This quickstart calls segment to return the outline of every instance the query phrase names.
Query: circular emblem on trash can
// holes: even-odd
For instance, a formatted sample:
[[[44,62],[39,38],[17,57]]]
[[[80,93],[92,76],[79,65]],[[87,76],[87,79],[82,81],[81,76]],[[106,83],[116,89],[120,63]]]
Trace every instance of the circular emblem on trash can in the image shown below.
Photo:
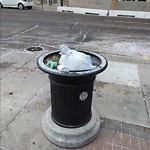
[[[83,101],[87,99],[88,95],[88,93],[86,92],[82,92],[79,97],[81,101]]]

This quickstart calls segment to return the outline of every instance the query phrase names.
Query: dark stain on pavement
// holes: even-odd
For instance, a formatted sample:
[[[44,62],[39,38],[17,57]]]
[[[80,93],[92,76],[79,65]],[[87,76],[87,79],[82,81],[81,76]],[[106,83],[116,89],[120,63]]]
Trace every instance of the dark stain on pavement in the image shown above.
[[[94,89],[98,89],[99,88],[103,89],[104,88],[106,84],[109,84],[101,81],[97,81],[95,82],[94,83]]]
[[[17,63],[15,62],[4,62],[0,63],[0,68],[1,70],[5,70],[5,69],[9,68],[15,64]]]
[[[124,95],[128,96],[127,95],[131,94],[131,91],[127,90],[123,90],[124,94]]]

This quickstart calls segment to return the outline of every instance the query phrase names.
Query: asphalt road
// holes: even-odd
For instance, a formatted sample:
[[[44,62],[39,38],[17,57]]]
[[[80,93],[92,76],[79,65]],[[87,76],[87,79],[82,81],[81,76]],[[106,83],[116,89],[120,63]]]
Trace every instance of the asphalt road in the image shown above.
[[[69,47],[77,49],[88,50],[99,52],[110,55],[124,56],[131,57],[139,59],[140,56],[143,60],[143,51],[141,55],[141,49],[145,49],[144,54],[144,60],[149,60],[149,55],[150,47],[149,43],[150,39],[150,20],[148,19],[123,18],[117,17],[105,17],[67,13],[54,12],[38,10],[34,9],[30,10],[8,9],[1,9],[1,49],[4,51],[15,50],[23,50],[31,46],[42,46],[48,50],[58,49],[60,45],[64,43],[68,45]],[[123,48],[122,52],[118,51]],[[135,48],[140,47],[140,50]]]

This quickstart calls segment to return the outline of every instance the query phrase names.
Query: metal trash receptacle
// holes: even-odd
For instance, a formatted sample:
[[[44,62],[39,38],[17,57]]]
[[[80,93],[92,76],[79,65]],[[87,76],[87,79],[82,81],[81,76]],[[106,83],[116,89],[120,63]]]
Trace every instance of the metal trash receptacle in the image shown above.
[[[74,129],[78,129],[80,134],[80,132],[84,126],[90,122],[92,117],[93,117],[92,112],[96,112],[92,110],[92,102],[93,88],[94,82],[96,75],[104,71],[107,67],[108,63],[106,59],[102,56],[98,54],[91,52],[82,52],[91,56],[92,65],[96,66],[95,68],[90,70],[76,71],[64,72],[54,69],[49,68],[45,63],[48,57],[51,57],[59,54],[60,51],[54,51],[44,54],[38,58],[37,63],[38,67],[43,71],[49,75],[50,82],[51,104],[51,108],[45,113],[43,121],[43,128],[44,132],[48,139],[57,145],[68,148],[74,148],[79,147],[94,139],[96,136],[100,126],[100,122],[98,120],[98,114],[96,114],[96,120],[94,120],[97,125],[97,127],[92,123],[86,127],[85,133],[81,133],[82,134],[87,134],[88,138],[83,138],[83,135],[79,136],[79,139],[76,134],[73,137]],[[58,131],[53,128],[54,125],[53,122],[57,125],[61,127],[63,127]],[[52,122],[47,120],[49,116]],[[62,141],[58,140],[58,135]],[[65,130],[62,136],[62,130]],[[73,129],[72,131],[68,129]],[[73,140],[75,142],[72,144]],[[56,128],[60,128],[58,127],[56,126]],[[90,132],[91,129],[91,134]],[[53,132],[51,133],[48,132]]]
[[[49,74],[51,88],[51,92],[52,116],[53,121],[57,124],[64,127],[74,128],[82,126],[86,124],[91,118],[91,105],[92,101],[93,85],[95,77],[96,76],[84,77],[73,76],[71,77],[59,77],[59,79],[57,79],[57,77],[53,79],[54,78],[50,75]]]

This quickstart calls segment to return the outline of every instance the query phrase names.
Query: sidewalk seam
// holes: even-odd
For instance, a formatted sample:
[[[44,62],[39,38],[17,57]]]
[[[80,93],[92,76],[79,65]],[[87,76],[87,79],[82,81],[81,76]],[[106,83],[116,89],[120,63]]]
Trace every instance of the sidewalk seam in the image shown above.
[[[22,65],[11,72],[4,77],[0,79],[1,80],[2,80],[9,76],[13,73],[20,69],[24,66],[30,62],[35,58],[37,57],[34,57],[32,58],[28,61],[26,62]]]
[[[147,123],[148,125],[148,121],[150,120],[150,117],[147,105],[146,100],[145,94],[143,88],[144,90],[143,84],[141,82],[141,77],[139,71],[138,71],[140,83],[141,85],[141,89],[143,100],[145,107],[148,119]]]

